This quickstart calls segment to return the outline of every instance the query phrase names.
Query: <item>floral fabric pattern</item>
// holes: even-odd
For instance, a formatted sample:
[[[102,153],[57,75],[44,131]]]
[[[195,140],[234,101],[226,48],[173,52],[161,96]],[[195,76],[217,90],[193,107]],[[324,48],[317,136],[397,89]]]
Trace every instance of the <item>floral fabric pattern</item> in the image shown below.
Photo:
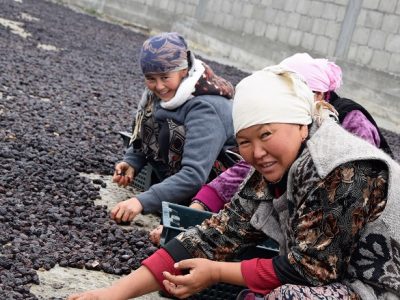
[[[268,299],[301,299],[313,299],[314,295],[319,295],[314,299],[360,299],[349,286],[347,280],[353,276],[348,272],[349,265],[364,227],[370,222],[378,219],[386,205],[388,172],[385,164],[379,161],[354,161],[340,165],[324,178],[319,177],[309,152],[306,148],[293,166],[287,183],[294,188],[287,192],[288,210],[288,218],[282,219],[273,208],[265,210],[270,212],[265,217],[264,225],[270,222],[278,222],[286,228],[287,258],[294,269],[309,282],[311,287],[306,287],[294,284],[285,284],[271,294]],[[210,219],[176,237],[193,257],[203,257],[218,260],[229,260],[246,247],[257,244],[267,236],[262,231],[255,228],[249,223],[259,206],[273,207],[274,199],[261,175],[255,171],[245,183],[241,190],[224,209]],[[363,280],[365,274],[357,274],[356,278]]]
[[[228,81],[221,77],[215,74],[211,68],[203,62],[202,63],[205,68],[205,71],[199,79],[195,86],[195,90],[192,95],[195,96],[211,94],[212,95],[219,95],[224,97],[228,99],[232,99],[234,95],[234,88],[232,84]]]
[[[346,272],[350,260],[360,236],[360,232],[367,224],[377,219],[385,207],[387,192],[387,173],[383,163],[378,162],[358,161],[344,164],[332,171],[324,180],[317,183],[311,194],[300,191],[293,193],[294,197],[290,202],[290,206],[298,208],[291,215],[287,233],[290,252],[288,257],[294,268],[311,283],[317,285],[329,283],[341,279]],[[315,174],[315,170],[309,169],[310,159],[306,157],[301,161],[294,175],[294,187],[299,187],[307,185],[303,178],[310,178],[306,175]],[[312,170],[307,174],[300,173],[307,169]]]
[[[324,300],[360,300],[361,298],[348,287],[346,285],[339,283],[335,283],[319,287],[313,287],[297,285],[287,284],[281,286],[273,290],[268,294],[264,296],[260,295],[254,293],[249,290],[243,290],[238,296],[235,300],[301,300],[305,299]]]
[[[305,299],[322,300],[360,300],[361,298],[345,285],[340,283],[331,284],[319,287],[314,287],[295,285],[287,284],[283,285],[276,289],[272,291],[267,295],[265,296],[264,300],[301,300]]]

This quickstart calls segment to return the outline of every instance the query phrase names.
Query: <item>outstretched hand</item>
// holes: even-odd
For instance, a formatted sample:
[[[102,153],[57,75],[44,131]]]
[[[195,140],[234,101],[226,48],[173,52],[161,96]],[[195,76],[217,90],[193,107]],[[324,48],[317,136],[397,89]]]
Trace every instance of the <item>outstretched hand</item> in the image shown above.
[[[117,223],[124,222],[128,222],[132,221],[135,217],[135,216],[139,214],[143,211],[143,207],[139,200],[135,197],[134,197],[127,200],[121,202],[116,205],[111,211],[111,218],[115,220]]]
[[[120,186],[124,186],[124,187],[131,183],[134,177],[135,169],[127,163],[125,162],[119,162],[115,167],[115,172],[114,172],[112,180]]]
[[[163,225],[159,225],[149,233],[149,236],[150,240],[154,245],[159,246],[161,241],[161,237],[163,229]]]
[[[174,265],[174,268],[182,270],[189,270],[189,273],[185,275],[173,275],[168,272],[163,272],[165,279],[163,282],[165,289],[172,295],[178,298],[185,298],[197,293],[210,286],[220,281],[220,272],[216,266],[216,262],[207,259],[197,258],[180,261]]]

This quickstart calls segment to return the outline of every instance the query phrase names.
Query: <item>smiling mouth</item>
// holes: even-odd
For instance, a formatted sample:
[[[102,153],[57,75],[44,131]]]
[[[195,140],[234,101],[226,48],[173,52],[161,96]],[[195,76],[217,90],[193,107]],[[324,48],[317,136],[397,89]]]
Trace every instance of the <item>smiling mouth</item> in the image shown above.
[[[167,92],[157,92],[158,96],[161,98],[163,98],[169,95],[169,91],[165,91]]]
[[[276,164],[275,160],[274,162],[271,162],[261,163],[257,165],[263,170],[267,171],[271,169],[271,167],[272,167]]]

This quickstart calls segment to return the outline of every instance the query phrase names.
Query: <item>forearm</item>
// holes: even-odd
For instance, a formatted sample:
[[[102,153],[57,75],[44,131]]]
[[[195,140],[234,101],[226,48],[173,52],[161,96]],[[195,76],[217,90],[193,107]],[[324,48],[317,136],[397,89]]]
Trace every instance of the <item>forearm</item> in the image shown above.
[[[214,280],[216,282],[221,282],[242,286],[246,286],[246,284],[243,276],[241,270],[241,263],[239,262],[224,262],[214,261],[213,264],[213,275],[216,276]]]
[[[225,204],[230,201],[232,197],[238,190],[240,185],[248,174],[250,170],[250,165],[243,161],[241,161],[232,167],[228,169],[208,184],[203,186],[199,191],[192,199],[197,200],[204,204],[209,210],[213,212],[217,212],[222,209]]]
[[[360,110],[355,110],[348,113],[344,119],[342,125],[346,130],[358,136],[367,141],[373,145],[379,148],[380,144],[380,138],[378,130],[367,118]]]
[[[134,176],[136,176],[144,166],[146,164],[146,160],[145,155],[141,152],[137,150],[135,150],[131,147],[128,147],[126,151],[123,158],[123,161],[129,164],[129,165],[135,169],[135,173]]]
[[[241,272],[247,287],[254,292],[261,294],[266,294],[277,287],[281,285],[281,282],[277,275],[275,271],[275,266],[272,259],[268,259],[254,258],[255,259],[245,260],[241,262]],[[297,274],[294,270],[292,271]]]
[[[191,257],[205,258],[222,261],[234,257],[245,248],[253,246],[265,239],[265,234],[255,229],[250,223],[250,218],[258,206],[258,202],[250,202],[244,207],[242,207],[239,199],[232,199],[219,214],[215,214],[209,219],[204,221],[201,226],[197,226],[188,230],[176,237],[176,242],[189,252],[188,257],[182,257],[179,260]],[[177,252],[177,245],[171,246],[168,242],[164,247],[173,255]]]
[[[202,177],[194,175],[193,174],[199,173],[192,169],[194,168],[182,168],[179,172],[152,186],[146,191],[138,195],[137,197],[141,203],[144,209],[144,213],[161,211],[161,205],[162,201],[173,203],[182,204],[188,200],[198,191],[205,180],[206,176]]]
[[[136,297],[160,290],[160,286],[152,274],[147,267],[142,266],[128,275],[115,282],[109,289],[109,294],[113,296],[112,300],[124,300]]]
[[[233,166],[222,173],[216,178],[207,185],[211,188],[214,189],[224,203],[229,202],[233,196],[238,190],[240,185],[249,173],[250,172],[251,166],[244,161],[240,161]]]
[[[209,211],[217,213],[218,212],[222,209],[225,203],[223,200],[213,188],[208,185],[203,185],[203,186],[195,196],[193,197],[191,206],[197,204],[193,201],[197,201],[199,202],[206,207]]]

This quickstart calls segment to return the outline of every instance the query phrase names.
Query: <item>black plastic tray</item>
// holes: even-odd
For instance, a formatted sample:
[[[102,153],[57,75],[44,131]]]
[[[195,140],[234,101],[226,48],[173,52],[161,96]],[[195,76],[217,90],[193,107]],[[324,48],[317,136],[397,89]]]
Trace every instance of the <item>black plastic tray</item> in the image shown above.
[[[193,209],[185,206],[166,202],[162,202],[162,215],[163,229],[160,242],[163,245],[176,236],[190,227],[200,224],[207,218],[211,217],[212,213]],[[241,290],[245,289],[245,287],[222,283],[218,283],[194,295],[186,299],[224,299],[235,299]],[[263,244],[248,249],[239,256],[236,260],[241,260],[255,258],[270,258],[276,256],[279,252],[278,247],[275,241],[268,239]],[[164,297],[170,297],[163,293],[159,293]]]

